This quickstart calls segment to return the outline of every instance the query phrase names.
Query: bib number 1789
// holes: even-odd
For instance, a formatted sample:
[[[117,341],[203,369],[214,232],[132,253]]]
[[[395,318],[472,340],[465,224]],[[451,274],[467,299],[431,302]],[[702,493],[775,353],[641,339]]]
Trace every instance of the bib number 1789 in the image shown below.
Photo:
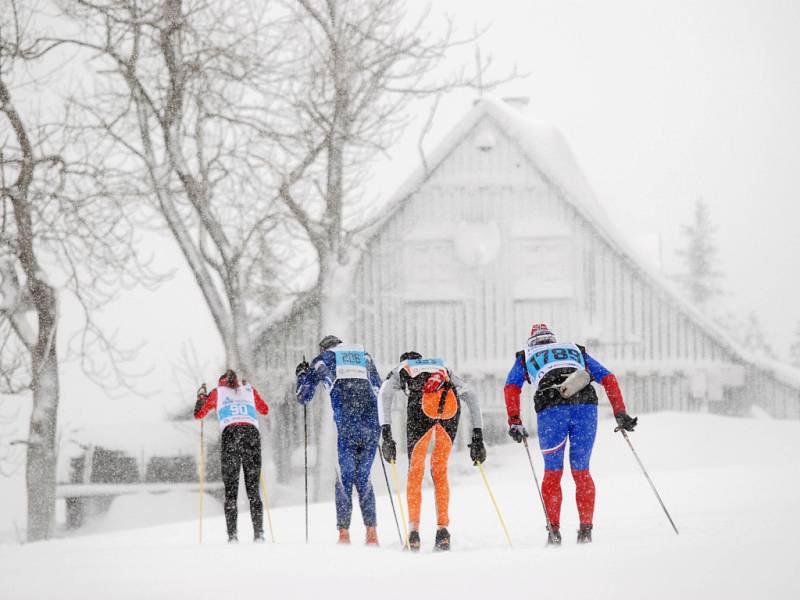
[[[538,370],[542,368],[550,362],[571,360],[582,364],[581,355],[578,350],[571,348],[552,348],[542,350],[532,353],[530,360],[534,367]]]

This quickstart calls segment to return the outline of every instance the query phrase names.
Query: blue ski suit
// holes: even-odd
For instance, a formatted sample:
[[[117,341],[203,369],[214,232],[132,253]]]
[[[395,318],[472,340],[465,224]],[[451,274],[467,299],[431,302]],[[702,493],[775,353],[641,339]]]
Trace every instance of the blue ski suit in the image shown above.
[[[338,529],[349,529],[352,512],[352,489],[354,484],[358,492],[361,511],[365,526],[373,528],[376,524],[375,496],[370,479],[371,467],[376,454],[380,431],[377,399],[381,380],[371,356],[358,346],[340,344],[316,356],[311,362],[309,371],[298,374],[296,396],[299,403],[304,405],[312,400],[317,385],[324,384],[330,395],[338,436],[337,444],[339,467],[339,474],[335,490]]]

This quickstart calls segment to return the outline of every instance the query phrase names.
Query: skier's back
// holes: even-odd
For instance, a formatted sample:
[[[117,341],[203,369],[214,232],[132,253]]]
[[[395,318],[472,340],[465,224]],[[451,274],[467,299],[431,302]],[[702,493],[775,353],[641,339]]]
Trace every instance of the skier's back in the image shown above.
[[[514,364],[509,372],[504,390],[510,436],[518,443],[528,436],[520,417],[520,396],[522,387],[526,381],[534,387],[534,408],[536,412],[539,442],[545,465],[542,492],[549,523],[548,544],[561,544],[560,515],[562,497],[561,486],[565,450],[568,440],[570,465],[576,488],[576,502],[579,514],[580,526],[577,539],[579,543],[591,542],[595,497],[595,485],[590,472],[590,461],[597,428],[597,395],[589,383],[592,379],[603,386],[611,403],[618,426],[632,432],[638,420],[629,416],[615,376],[601,364],[586,352],[585,348],[573,343],[559,343],[555,336],[545,324],[533,324],[526,348],[516,354]]]
[[[244,381],[240,382],[235,372],[230,369],[219,378],[218,386],[206,395],[205,384],[199,389],[194,414],[195,419],[203,419],[211,410],[216,410],[220,422],[221,434],[221,466],[225,492],[224,508],[229,542],[237,542],[237,500],[240,468],[244,470],[245,487],[249,500],[255,541],[263,542],[263,506],[259,495],[258,484],[261,471],[261,440],[258,427],[257,412],[266,415],[269,409],[255,388]]]
[[[478,400],[461,379],[438,358],[425,359],[416,351],[406,351],[400,357],[400,364],[389,373],[381,388],[379,398],[381,411],[380,418],[383,435],[383,451],[385,459],[393,463],[396,458],[396,444],[392,436],[391,419],[393,396],[400,391],[407,395],[406,420],[406,431],[409,466],[407,485],[407,499],[409,510],[409,548],[415,551],[420,549],[419,531],[424,471],[428,446],[432,440],[431,474],[434,484],[437,521],[435,549],[446,550],[450,549],[449,516],[449,502],[450,492],[447,474],[449,456],[457,433],[463,401],[469,406],[473,427],[470,448],[472,462],[481,463],[487,458],[482,433],[483,422]]]
[[[336,336],[327,336],[320,341],[320,354],[313,359],[310,364],[304,361],[298,365],[296,371],[297,379],[296,394],[298,402],[304,405],[312,400],[317,385],[323,384],[329,391],[337,430],[337,444],[340,479],[336,485],[337,528],[340,533],[340,542],[349,544],[349,530],[352,512],[352,486],[356,487],[363,519],[367,532],[367,544],[377,545],[375,500],[374,493],[369,477],[377,446],[379,434],[377,395],[381,381],[371,357],[360,345],[345,345]]]

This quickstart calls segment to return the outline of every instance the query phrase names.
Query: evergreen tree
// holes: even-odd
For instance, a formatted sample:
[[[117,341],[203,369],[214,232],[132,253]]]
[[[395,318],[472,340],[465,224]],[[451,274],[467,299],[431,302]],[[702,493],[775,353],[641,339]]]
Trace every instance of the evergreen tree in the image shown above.
[[[712,222],[708,205],[700,197],[695,204],[693,223],[681,227],[686,239],[686,246],[677,252],[683,261],[683,271],[677,278],[697,308],[705,311],[710,300],[722,293],[720,285],[721,273],[718,267],[718,251],[714,237],[716,229]]]
[[[794,366],[800,368],[800,323],[798,323],[794,336],[794,340],[791,345],[789,349],[789,362]]]
[[[761,324],[755,312],[751,311],[746,323],[741,337],[741,341],[750,352],[763,357],[776,358],[774,350],[768,341]]]

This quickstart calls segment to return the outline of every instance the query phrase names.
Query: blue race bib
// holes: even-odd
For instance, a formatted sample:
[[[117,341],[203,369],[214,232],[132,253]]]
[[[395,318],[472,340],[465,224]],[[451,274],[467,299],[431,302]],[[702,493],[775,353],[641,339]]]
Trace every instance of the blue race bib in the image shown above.
[[[332,349],[335,355],[336,363],[336,379],[368,379],[366,353],[362,347],[358,345],[350,345],[346,346],[341,344]]]
[[[557,368],[585,369],[585,363],[583,354],[575,344],[553,343],[555,344],[544,344],[525,348],[525,362],[531,381],[535,386],[549,372]]]

